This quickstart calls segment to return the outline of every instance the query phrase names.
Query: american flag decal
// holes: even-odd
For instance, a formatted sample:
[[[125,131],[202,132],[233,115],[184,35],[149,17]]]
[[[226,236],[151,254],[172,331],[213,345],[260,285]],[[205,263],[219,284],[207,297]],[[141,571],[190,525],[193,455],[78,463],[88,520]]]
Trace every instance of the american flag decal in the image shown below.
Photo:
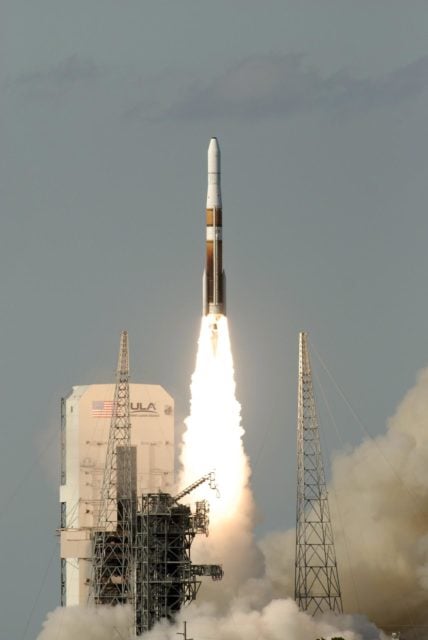
[[[113,405],[114,405],[113,401],[92,401],[92,410],[91,415],[95,418],[111,418],[113,411]]]

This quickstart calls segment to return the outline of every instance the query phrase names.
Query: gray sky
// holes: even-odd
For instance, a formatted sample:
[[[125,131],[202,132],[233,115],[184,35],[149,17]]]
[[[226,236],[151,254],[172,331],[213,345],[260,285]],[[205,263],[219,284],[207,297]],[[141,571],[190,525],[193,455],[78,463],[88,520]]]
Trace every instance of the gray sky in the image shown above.
[[[2,446],[0,456],[0,572],[0,640],[34,638],[46,613],[59,601],[59,566],[54,532],[59,523],[57,439],[60,399],[72,385],[112,380],[121,328],[130,331],[133,379],[162,384],[175,396],[178,420],[187,415],[190,377],[195,358],[201,303],[207,144],[217,134],[222,149],[225,265],[228,279],[228,310],[248,451],[253,463],[253,486],[260,513],[260,532],[293,526],[295,503],[295,430],[298,330],[307,329],[313,344],[370,432],[380,433],[419,369],[428,365],[428,347],[424,338],[427,318],[428,156],[428,5],[426,0],[219,0],[215,3],[90,0],[0,0],[0,282]],[[325,424],[325,453],[360,442],[362,434],[313,354],[314,364],[341,431],[342,443]]]

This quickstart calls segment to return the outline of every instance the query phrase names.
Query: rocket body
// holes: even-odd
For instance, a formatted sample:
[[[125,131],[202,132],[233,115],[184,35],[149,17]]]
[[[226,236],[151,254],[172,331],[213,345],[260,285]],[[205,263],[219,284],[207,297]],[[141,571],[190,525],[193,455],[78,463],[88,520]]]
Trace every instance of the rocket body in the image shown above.
[[[206,212],[206,258],[203,279],[203,314],[225,315],[225,308],[226,280],[223,268],[222,253],[222,210],[221,187],[220,151],[217,139],[211,138],[208,150],[208,182]]]

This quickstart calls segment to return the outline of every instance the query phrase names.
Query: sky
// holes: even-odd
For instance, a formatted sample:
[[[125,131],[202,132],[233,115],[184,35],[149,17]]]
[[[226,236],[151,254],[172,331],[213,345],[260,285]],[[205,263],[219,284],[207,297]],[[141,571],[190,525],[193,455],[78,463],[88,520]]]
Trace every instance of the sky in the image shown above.
[[[428,345],[424,339],[428,306],[427,285],[428,107],[428,6],[425,0],[219,0],[215,3],[121,0],[0,0],[0,359],[1,445],[0,450],[0,640],[35,638],[45,616],[59,601],[58,523],[58,443],[60,398],[75,384],[113,381],[120,331],[130,331],[132,380],[162,384],[176,399],[177,432],[188,412],[190,377],[194,366],[201,311],[207,147],[211,136],[218,136],[222,154],[224,257],[228,288],[227,306],[237,382],[259,520],[258,534],[293,527],[295,514],[295,451],[298,331],[308,330],[317,384],[330,403],[340,434],[329,428],[326,409],[319,406],[327,473],[332,454],[360,443],[364,431],[381,435],[389,418],[428,360]]]

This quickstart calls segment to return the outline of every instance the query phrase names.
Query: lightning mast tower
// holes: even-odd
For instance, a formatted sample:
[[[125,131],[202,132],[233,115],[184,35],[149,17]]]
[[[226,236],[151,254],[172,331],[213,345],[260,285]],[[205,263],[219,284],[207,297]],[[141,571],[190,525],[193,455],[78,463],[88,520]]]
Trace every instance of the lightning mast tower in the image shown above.
[[[134,604],[133,533],[133,525],[136,497],[132,479],[135,474],[134,451],[131,447],[131,432],[129,382],[129,352],[127,331],[123,331],[121,335],[115,389],[106,458],[101,491],[101,496],[97,524],[92,536],[92,580],[90,600],[96,605]]]
[[[297,425],[297,508],[295,574],[295,599],[300,609],[313,615],[330,610],[337,613],[343,613],[342,602],[327,492],[313,389],[310,361],[306,333],[300,332],[299,338],[298,420]]]

